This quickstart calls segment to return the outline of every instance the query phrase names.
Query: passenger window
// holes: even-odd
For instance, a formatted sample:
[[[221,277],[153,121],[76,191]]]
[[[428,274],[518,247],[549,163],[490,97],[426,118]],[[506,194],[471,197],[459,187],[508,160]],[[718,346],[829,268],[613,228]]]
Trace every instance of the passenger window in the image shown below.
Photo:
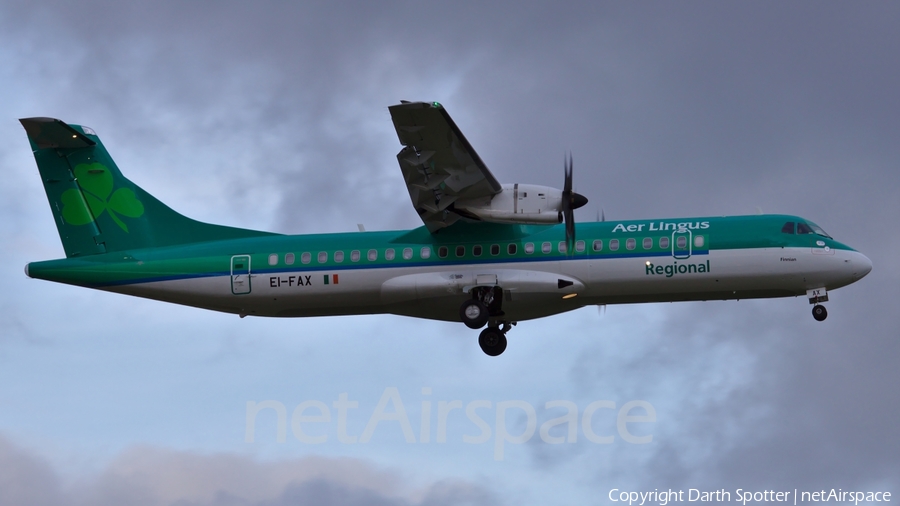
[[[659,240],[659,247],[663,249],[667,249],[669,246],[669,238],[667,237],[661,237]]]
[[[529,242],[525,244],[524,249],[525,253],[530,255],[534,253],[534,243]]]
[[[318,263],[323,263],[327,262],[328,258],[328,253],[323,251],[324,252],[319,252],[317,258]]]
[[[611,239],[609,242],[609,247],[611,251],[617,251],[619,248],[619,240],[617,239]]]
[[[630,238],[626,240],[626,249],[629,250],[634,250],[636,246],[636,241],[634,238]]]
[[[558,241],[557,249],[559,253],[563,253],[563,254],[567,252],[567,246],[566,242],[562,241],[560,241],[559,243]]]
[[[700,248],[704,247],[705,241],[704,236],[700,235],[698,235],[694,237],[694,245],[696,248]]]
[[[797,234],[812,234],[814,233],[812,229],[805,223],[801,222],[797,224]]]
[[[593,251],[597,252],[602,250],[603,246],[603,241],[598,239],[593,241],[592,246]]]
[[[511,255],[515,255],[517,252],[517,245],[513,243],[509,244],[508,245],[508,254]]]
[[[642,242],[642,245],[643,249],[651,249],[653,246],[653,242],[652,238],[644,238]]]
[[[457,257],[463,257],[465,254],[465,246],[456,246],[456,250],[455,253]]]
[[[552,247],[550,242],[543,242],[541,247],[542,253],[547,254],[551,252]]]
[[[402,255],[403,259],[408,260],[412,259],[413,253],[412,248],[407,248],[403,249]]]
[[[276,265],[278,262],[278,254],[273,254],[268,255],[268,263],[271,267],[272,266]]]
[[[311,260],[311,254],[308,252],[303,252],[301,256],[301,262],[304,264],[309,264]]]
[[[430,258],[431,252],[431,248],[427,246],[423,247],[422,247],[420,251],[420,255],[422,259],[426,259]]]
[[[585,242],[582,240],[578,240],[580,241],[576,241],[575,248],[576,252],[584,252],[585,250]]]
[[[500,251],[500,249],[499,245],[495,244],[493,245],[491,245],[490,251],[491,255],[495,255],[493,256],[499,255]]]
[[[385,259],[389,261],[393,260],[395,257],[395,250],[392,248],[390,248],[386,250],[385,255]]]
[[[473,247],[473,255],[477,257],[481,256],[483,249],[481,245],[476,245],[474,246]]]
[[[295,261],[295,257],[294,253],[287,253],[285,256],[285,263],[288,265],[293,265]]]
[[[370,261],[376,261],[378,257],[378,253],[376,249],[369,249],[367,253],[367,259]]]
[[[351,252],[350,259],[351,257],[351,262],[358,262],[360,259],[360,251],[358,250],[352,250]]]
[[[438,250],[438,256],[441,258],[446,258],[448,254],[448,248],[445,246],[440,246]]]
[[[793,234],[794,234],[794,222],[788,222],[783,225],[783,226],[781,230],[782,233]]]
[[[686,249],[687,245],[687,240],[686,236],[678,236],[676,240],[676,248],[679,249]]]
[[[334,262],[339,263],[343,262],[344,258],[344,252],[342,251],[336,251],[334,254]]]

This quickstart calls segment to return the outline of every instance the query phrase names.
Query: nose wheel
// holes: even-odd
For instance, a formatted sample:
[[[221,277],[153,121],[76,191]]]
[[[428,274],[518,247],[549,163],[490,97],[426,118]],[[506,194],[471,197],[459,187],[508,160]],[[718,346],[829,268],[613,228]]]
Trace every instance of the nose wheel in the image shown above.
[[[816,321],[824,321],[827,317],[827,310],[823,305],[817,304],[812,309],[812,315]]]

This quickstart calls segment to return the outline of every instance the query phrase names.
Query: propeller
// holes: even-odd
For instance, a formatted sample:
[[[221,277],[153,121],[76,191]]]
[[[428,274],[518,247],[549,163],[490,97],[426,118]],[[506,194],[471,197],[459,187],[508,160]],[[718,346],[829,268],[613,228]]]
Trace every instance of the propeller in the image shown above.
[[[575,231],[574,210],[583,206],[589,201],[586,197],[572,191],[573,165],[571,152],[567,162],[564,160],[565,168],[565,175],[564,188],[562,194],[562,213],[564,218],[566,235],[567,251],[570,255],[573,251],[575,240]]]

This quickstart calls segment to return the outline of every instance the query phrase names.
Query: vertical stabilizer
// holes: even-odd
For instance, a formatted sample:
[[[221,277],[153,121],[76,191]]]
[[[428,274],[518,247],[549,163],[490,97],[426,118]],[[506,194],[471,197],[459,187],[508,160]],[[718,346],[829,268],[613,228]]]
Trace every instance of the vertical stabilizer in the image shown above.
[[[190,219],[176,212],[123,176],[94,131],[90,128],[67,124],[59,120],[50,118],[28,118],[20,120],[28,135],[47,196],[67,258],[125,250],[266,235],[270,233],[213,225]]]

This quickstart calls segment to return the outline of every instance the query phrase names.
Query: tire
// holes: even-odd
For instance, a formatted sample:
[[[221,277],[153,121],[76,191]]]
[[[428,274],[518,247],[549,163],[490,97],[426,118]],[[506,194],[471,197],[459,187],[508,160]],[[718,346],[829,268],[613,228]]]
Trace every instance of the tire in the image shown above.
[[[501,332],[496,328],[489,327],[481,332],[479,339],[479,344],[484,353],[490,356],[498,356],[504,352],[507,346],[507,340],[504,333]]]
[[[813,307],[812,312],[813,316],[816,321],[824,321],[827,317],[827,311],[825,307],[817,304]]]
[[[483,327],[488,321],[490,315],[483,303],[475,299],[471,299],[466,301],[461,305],[459,313],[460,315],[460,320],[468,327],[472,329],[478,329]]]

